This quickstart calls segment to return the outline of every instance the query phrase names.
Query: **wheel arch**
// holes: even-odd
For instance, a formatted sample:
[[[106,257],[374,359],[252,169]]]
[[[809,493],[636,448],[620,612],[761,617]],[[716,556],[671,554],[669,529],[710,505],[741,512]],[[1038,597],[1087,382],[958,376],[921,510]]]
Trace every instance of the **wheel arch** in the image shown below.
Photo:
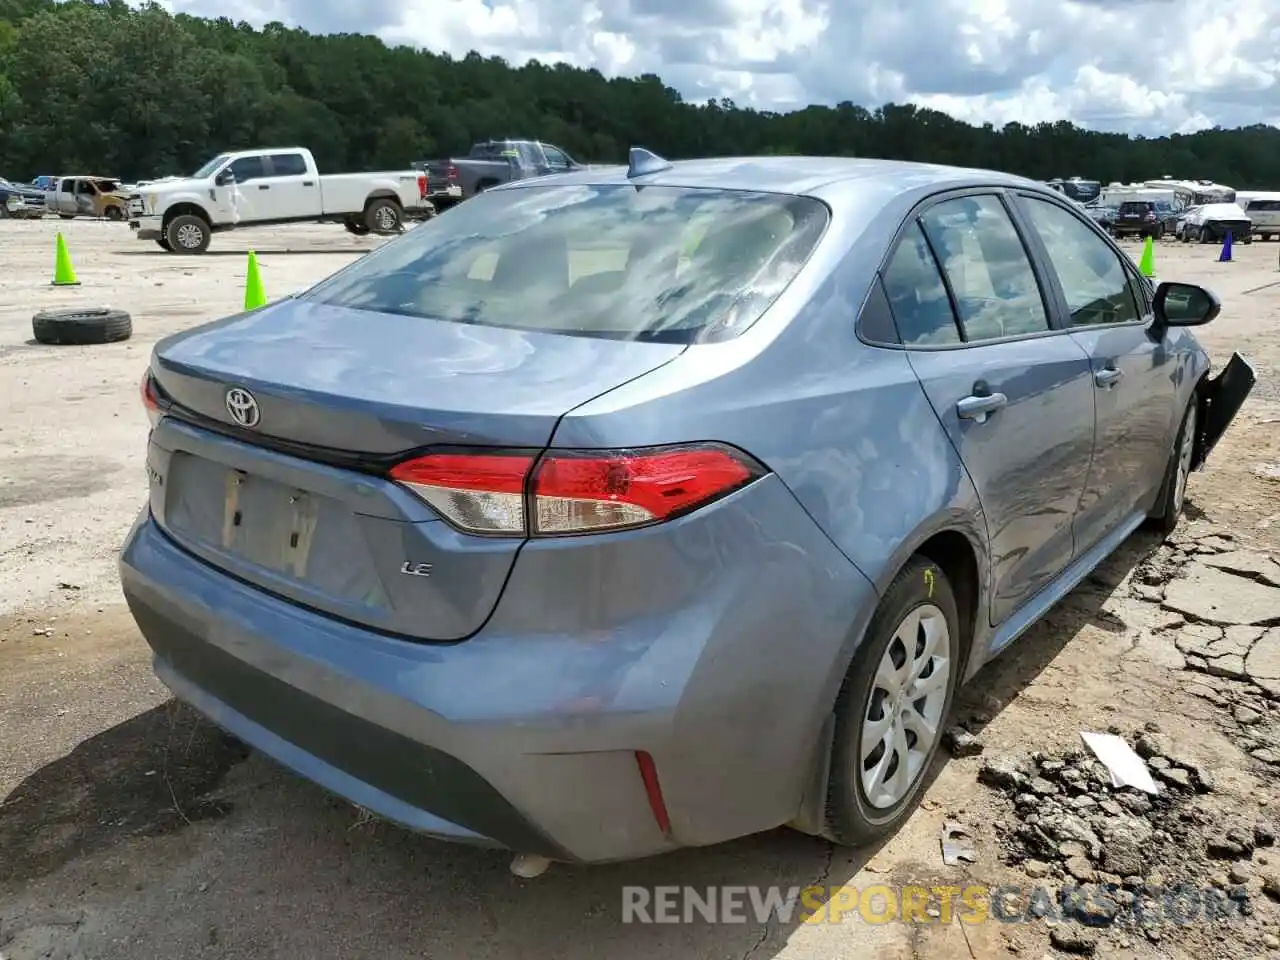
[[[206,210],[198,204],[190,202],[179,202],[167,208],[164,213],[162,223],[165,228],[171,221],[179,216],[188,215],[200,218],[207,224],[212,224],[211,218]]]

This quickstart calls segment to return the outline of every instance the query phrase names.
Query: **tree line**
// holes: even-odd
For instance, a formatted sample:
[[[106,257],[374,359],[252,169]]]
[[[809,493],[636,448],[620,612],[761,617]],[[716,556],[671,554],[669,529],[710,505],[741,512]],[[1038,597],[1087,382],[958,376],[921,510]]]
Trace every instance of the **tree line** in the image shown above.
[[[122,0],[0,0],[0,175],[23,181],[37,175],[82,172],[136,179],[192,172],[211,156],[228,149],[291,145],[308,146],[326,171],[405,167],[414,160],[460,153],[474,140],[508,136],[537,138],[557,144],[585,163],[623,161],[630,145],[643,145],[670,158],[721,155],[794,154],[870,156],[994,168],[1041,179],[1077,175],[1107,183],[1159,177],[1205,178],[1243,188],[1280,188],[1280,129],[1263,125],[1148,138],[1085,130],[1068,122],[974,126],[933,110],[891,103],[874,109],[847,102],[781,113],[744,108],[727,99],[690,103],[654,75],[609,79],[595,70],[533,62],[520,67],[474,53],[458,59],[358,35],[318,35],[272,22],[261,29],[230,20],[171,15],[159,7],[131,8]]]

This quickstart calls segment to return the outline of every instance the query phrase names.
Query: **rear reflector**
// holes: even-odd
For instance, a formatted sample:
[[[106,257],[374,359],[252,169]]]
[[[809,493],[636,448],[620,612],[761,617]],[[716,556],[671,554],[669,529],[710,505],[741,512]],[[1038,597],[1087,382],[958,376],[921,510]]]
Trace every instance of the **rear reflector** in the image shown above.
[[[739,450],[716,443],[605,451],[548,451],[540,455],[522,452],[433,453],[393,467],[390,477],[422,498],[454,526],[468,533],[508,536],[560,536],[627,529],[659,523],[689,513],[753,482],[768,471]]]
[[[655,764],[651,754],[638,750],[635,755],[642,780],[654,819],[663,835],[669,835],[671,831],[670,818],[661,789]]]

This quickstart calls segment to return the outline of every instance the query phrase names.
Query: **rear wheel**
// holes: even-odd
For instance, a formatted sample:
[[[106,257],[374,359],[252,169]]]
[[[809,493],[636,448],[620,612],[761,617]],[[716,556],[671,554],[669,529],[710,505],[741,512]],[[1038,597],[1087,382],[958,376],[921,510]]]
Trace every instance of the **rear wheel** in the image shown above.
[[[365,210],[364,222],[370,231],[381,235],[392,234],[400,231],[403,221],[403,211],[397,202],[388,198],[378,198],[369,202]]]
[[[112,205],[105,208],[104,213],[105,218],[110,221],[119,221],[125,218],[120,207]]]
[[[890,834],[908,817],[918,802],[927,772],[935,758],[956,685],[959,660],[959,620],[953,591],[941,567],[918,555],[907,563],[882,597],[846,678],[835,707],[835,732],[826,809],[826,834],[837,843],[854,846],[873,842]]]
[[[156,244],[165,250],[171,252],[172,248],[170,246],[168,240],[162,236],[155,239]]]

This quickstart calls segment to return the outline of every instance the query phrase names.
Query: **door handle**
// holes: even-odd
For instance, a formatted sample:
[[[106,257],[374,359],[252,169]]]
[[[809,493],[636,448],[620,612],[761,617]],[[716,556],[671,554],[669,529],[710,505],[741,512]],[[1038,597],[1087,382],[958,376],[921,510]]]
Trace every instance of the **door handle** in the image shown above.
[[[314,186],[314,181],[303,181],[302,186],[306,187],[310,187]]]
[[[259,190],[269,190],[271,186],[263,184],[261,184],[257,186]]]
[[[1008,402],[1007,396],[1002,393],[991,393],[980,395],[973,395],[960,399],[957,404],[957,412],[959,417],[963,419],[970,419],[980,423],[985,422],[989,415],[1006,406]]]
[[[1123,371],[1115,367],[1108,367],[1096,372],[1094,377],[1096,385],[1101,388],[1107,388],[1118,382],[1124,375]]]

